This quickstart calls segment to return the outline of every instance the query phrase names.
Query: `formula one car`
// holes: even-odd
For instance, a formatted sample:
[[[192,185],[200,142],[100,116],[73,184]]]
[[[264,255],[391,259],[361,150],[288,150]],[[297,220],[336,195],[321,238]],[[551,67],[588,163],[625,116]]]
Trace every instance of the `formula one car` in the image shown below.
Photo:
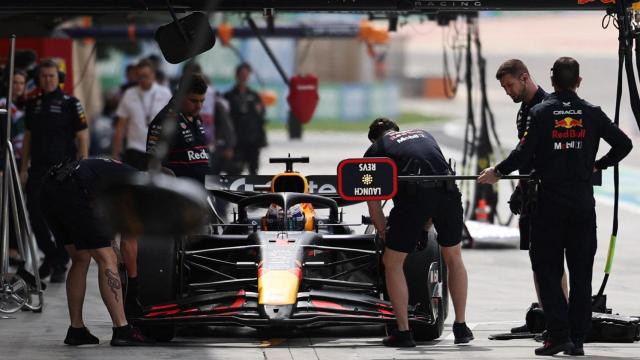
[[[206,234],[174,238],[159,238],[145,237],[139,240],[139,296],[144,308],[143,315],[131,320],[159,341],[169,341],[174,337],[176,326],[201,325],[224,325],[247,326],[259,329],[289,329],[316,326],[366,324],[378,323],[393,326],[395,319],[385,288],[382,258],[383,244],[371,230],[357,235],[351,225],[342,221],[342,207],[355,204],[343,200],[335,193],[310,193],[310,182],[335,180],[335,176],[307,177],[293,170],[293,162],[308,162],[308,158],[270,158],[271,162],[286,163],[286,171],[271,177],[213,177],[207,180],[219,184],[206,186],[215,197],[234,204],[233,221],[225,224],[212,207],[213,218]],[[436,339],[441,336],[448,306],[446,271],[437,243],[431,239],[423,249],[407,257],[405,268],[410,295],[409,317],[415,338],[424,341]],[[252,190],[235,190],[220,188],[220,183],[241,183]],[[330,189],[332,185],[326,184],[319,188]]]

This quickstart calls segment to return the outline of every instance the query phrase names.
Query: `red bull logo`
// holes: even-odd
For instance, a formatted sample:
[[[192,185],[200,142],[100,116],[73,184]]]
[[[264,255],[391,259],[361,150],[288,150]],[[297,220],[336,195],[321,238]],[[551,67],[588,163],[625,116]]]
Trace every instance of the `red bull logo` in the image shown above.
[[[598,1],[598,0],[577,0],[578,5],[582,5]],[[614,4],[615,2],[615,0],[599,0],[602,4]]]
[[[560,120],[555,120],[555,124],[554,128],[559,128],[570,129],[576,127],[583,127],[581,118],[580,120],[569,117],[566,117]]]

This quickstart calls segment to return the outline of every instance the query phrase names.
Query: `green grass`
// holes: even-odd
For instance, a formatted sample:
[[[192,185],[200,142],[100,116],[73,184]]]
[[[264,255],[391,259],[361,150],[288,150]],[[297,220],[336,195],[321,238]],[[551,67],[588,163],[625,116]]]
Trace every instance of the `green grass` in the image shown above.
[[[365,131],[370,123],[374,119],[364,119],[360,121],[347,121],[336,119],[324,119],[315,121],[313,120],[308,124],[304,125],[304,130],[313,131],[348,131],[352,132],[359,131]],[[441,116],[427,116],[413,112],[404,112],[393,120],[396,120],[400,127],[404,127],[405,124],[411,124],[443,121],[448,118]],[[278,122],[269,122],[267,126],[267,130],[286,130],[286,124]]]

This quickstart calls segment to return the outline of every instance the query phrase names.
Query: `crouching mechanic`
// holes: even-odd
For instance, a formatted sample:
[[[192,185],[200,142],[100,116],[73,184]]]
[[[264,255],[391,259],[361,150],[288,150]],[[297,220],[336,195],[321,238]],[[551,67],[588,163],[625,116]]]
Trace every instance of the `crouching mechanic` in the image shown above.
[[[95,202],[98,187],[103,179],[113,176],[138,171],[133,168],[116,161],[104,159],[87,159],[60,164],[52,168],[45,178],[40,200],[49,225],[55,237],[64,240],[66,250],[73,261],[67,277],[66,288],[69,313],[71,322],[64,343],[70,345],[99,344],[98,338],[92,335],[85,326],[83,319],[83,306],[86,289],[86,278],[92,257],[98,265],[100,294],[109,312],[113,325],[112,346],[138,346],[151,344],[155,341],[144,336],[139,329],[128,324],[124,311],[122,286],[118,272],[117,256],[110,244],[116,235],[105,226],[105,216],[97,211]]]
[[[371,218],[377,232],[385,240],[385,250],[383,258],[387,288],[397,321],[398,328],[382,341],[385,346],[398,347],[411,347],[416,346],[408,324],[408,289],[404,273],[404,262],[408,254],[414,251],[427,222],[431,218],[438,233],[438,238],[444,260],[448,269],[448,284],[454,306],[455,318],[453,329],[456,344],[467,343],[474,339],[472,332],[465,324],[465,313],[468,281],[466,269],[462,259],[461,246],[463,212],[461,202],[461,195],[455,184],[448,185],[444,182],[432,182],[428,183],[400,184],[397,194],[393,199],[394,205],[386,225],[380,201],[369,201],[368,205]],[[398,175],[446,175],[452,172],[432,134],[422,130],[411,130],[399,131],[399,127],[392,120],[385,118],[378,118],[370,125],[368,136],[372,144],[366,152],[364,157],[390,157],[398,166]]]

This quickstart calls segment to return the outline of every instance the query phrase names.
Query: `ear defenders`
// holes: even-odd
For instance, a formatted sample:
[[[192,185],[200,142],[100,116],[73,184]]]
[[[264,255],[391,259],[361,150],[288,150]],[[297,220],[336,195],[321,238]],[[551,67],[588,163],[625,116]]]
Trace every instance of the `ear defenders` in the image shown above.
[[[59,65],[54,61],[50,59],[46,59],[48,60],[45,60],[37,66],[36,67],[34,71],[34,79],[38,84],[39,78],[40,70],[43,65],[46,64],[45,68],[46,67],[51,67],[51,65],[55,66],[57,70],[58,74],[59,83],[62,84],[65,82],[66,76],[65,72],[64,72],[59,69]]]

